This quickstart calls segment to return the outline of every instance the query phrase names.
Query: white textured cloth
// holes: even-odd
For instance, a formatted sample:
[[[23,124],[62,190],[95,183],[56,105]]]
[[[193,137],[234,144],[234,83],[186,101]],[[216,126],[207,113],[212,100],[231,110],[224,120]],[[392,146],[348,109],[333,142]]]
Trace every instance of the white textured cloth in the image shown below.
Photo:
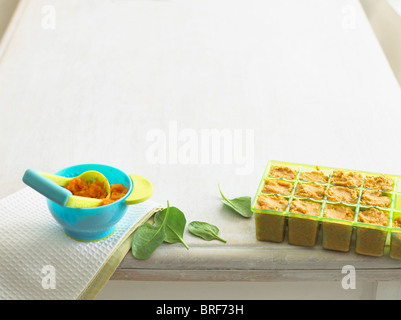
[[[103,240],[95,242],[79,242],[68,237],[64,232],[62,227],[55,220],[49,211],[44,197],[32,189],[27,187],[5,198],[0,201],[0,299],[77,299],[80,295],[92,282],[98,273],[125,240],[130,236],[137,226],[151,216],[160,207],[150,200],[140,204],[130,206],[123,218],[118,224],[115,232],[109,237]]]

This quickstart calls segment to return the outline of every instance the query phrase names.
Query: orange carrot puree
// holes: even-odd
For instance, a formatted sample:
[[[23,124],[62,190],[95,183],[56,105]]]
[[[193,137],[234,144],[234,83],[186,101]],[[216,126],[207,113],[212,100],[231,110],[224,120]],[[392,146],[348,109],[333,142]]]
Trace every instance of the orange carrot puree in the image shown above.
[[[120,199],[125,196],[128,190],[123,184],[115,184],[111,185],[110,190],[110,196],[111,197],[107,198],[107,192],[104,186],[104,183],[99,181],[96,179],[90,182],[86,182],[79,178],[73,178],[67,185],[66,187],[73,195],[92,198],[103,199],[101,205],[106,205],[114,202]]]

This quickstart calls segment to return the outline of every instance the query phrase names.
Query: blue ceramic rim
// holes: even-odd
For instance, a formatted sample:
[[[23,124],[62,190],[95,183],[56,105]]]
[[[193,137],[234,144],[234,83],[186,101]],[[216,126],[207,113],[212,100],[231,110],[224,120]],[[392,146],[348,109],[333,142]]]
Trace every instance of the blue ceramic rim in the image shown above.
[[[107,205],[90,208],[79,208],[69,207],[67,208],[82,210],[87,212],[88,213],[91,211],[98,210],[104,208],[109,208],[112,206],[119,206],[121,202],[125,201],[126,198],[130,195],[133,190],[133,182],[129,175],[124,172],[121,170],[115,167],[103,164],[89,163],[85,164],[80,164],[68,167],[59,170],[54,174],[60,175],[65,177],[65,175],[61,175],[59,172],[76,168],[87,166],[89,167],[94,166],[94,167],[98,166],[115,170],[119,172],[126,177],[129,184],[129,186],[128,191],[126,195],[120,199],[112,203]],[[98,171],[100,170],[95,170]]]

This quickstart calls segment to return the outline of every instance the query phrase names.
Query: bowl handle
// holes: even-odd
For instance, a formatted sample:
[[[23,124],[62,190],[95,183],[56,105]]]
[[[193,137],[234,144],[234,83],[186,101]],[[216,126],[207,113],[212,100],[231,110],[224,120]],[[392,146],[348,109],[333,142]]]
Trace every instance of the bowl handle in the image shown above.
[[[26,184],[49,199],[53,201],[62,206],[66,206],[67,201],[72,194],[69,190],[59,186],[58,184],[51,180],[45,177],[38,172],[32,169],[28,169],[25,173],[22,180]]]
[[[128,205],[140,203],[145,201],[149,199],[151,196],[153,192],[153,187],[150,181],[143,177],[138,175],[133,174],[129,174],[130,179],[131,178],[133,185],[133,189],[131,193],[126,199],[125,201]]]

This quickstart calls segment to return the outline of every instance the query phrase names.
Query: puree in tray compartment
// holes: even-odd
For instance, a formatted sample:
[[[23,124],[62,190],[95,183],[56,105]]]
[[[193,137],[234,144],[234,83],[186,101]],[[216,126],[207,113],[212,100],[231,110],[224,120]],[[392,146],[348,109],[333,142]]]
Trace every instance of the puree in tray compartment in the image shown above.
[[[270,167],[269,176],[274,177],[290,179],[295,179],[297,175],[297,171],[288,167],[282,166],[276,166],[278,165]]]
[[[273,193],[287,195],[291,194],[292,189],[293,187],[293,183],[286,181],[275,179],[266,179],[265,182],[262,192],[267,193]]]
[[[361,200],[361,204],[376,206],[383,207],[389,207],[391,203],[391,199],[388,197],[383,195],[381,191],[377,190],[364,190],[362,194]]]
[[[306,181],[312,182],[327,183],[328,179],[328,175],[327,177],[322,171],[315,170],[317,171],[302,172],[300,175],[300,179]]]
[[[401,217],[398,217],[394,219],[393,223],[393,227],[397,228],[401,228]]]
[[[338,205],[327,204],[324,211],[324,217],[332,218],[336,219],[352,221],[354,218],[355,213],[354,212],[351,208],[346,206]]]
[[[125,196],[128,190],[123,184],[115,184],[111,185],[110,190],[110,196],[111,197],[107,198],[107,192],[104,186],[104,182],[100,182],[96,179],[91,182],[87,182],[82,179],[78,178],[73,178],[65,187],[74,195],[79,196],[99,199],[103,199],[101,205],[106,205],[114,202]]]
[[[323,199],[325,194],[325,188],[323,185],[311,183],[299,183],[296,188],[295,195],[305,197],[319,199]]]
[[[389,177],[384,175],[374,176],[368,175],[367,177],[366,175],[364,187],[374,189],[384,190],[391,191],[393,187],[394,181],[393,177]]]
[[[363,181],[363,177],[361,173],[353,171],[349,172],[344,171],[340,170],[334,170],[332,174],[331,181],[332,184],[340,185],[342,186],[359,187],[361,186]]]
[[[260,195],[258,198],[257,203],[254,208],[262,209],[280,211],[285,211],[286,208],[288,204],[288,200],[281,196],[273,195],[270,196],[266,195]]]
[[[371,208],[369,209],[364,211],[360,211],[358,217],[358,222],[360,222],[378,225],[384,226],[388,226],[389,222],[389,213],[375,208]]]
[[[326,195],[328,200],[338,202],[357,203],[358,197],[358,190],[349,188],[348,187],[338,186],[335,186],[331,187],[327,190]]]
[[[297,213],[306,214],[310,215],[317,216],[320,214],[321,206],[321,204],[316,202],[308,201],[306,200],[294,199],[291,203],[289,211],[293,213]]]

